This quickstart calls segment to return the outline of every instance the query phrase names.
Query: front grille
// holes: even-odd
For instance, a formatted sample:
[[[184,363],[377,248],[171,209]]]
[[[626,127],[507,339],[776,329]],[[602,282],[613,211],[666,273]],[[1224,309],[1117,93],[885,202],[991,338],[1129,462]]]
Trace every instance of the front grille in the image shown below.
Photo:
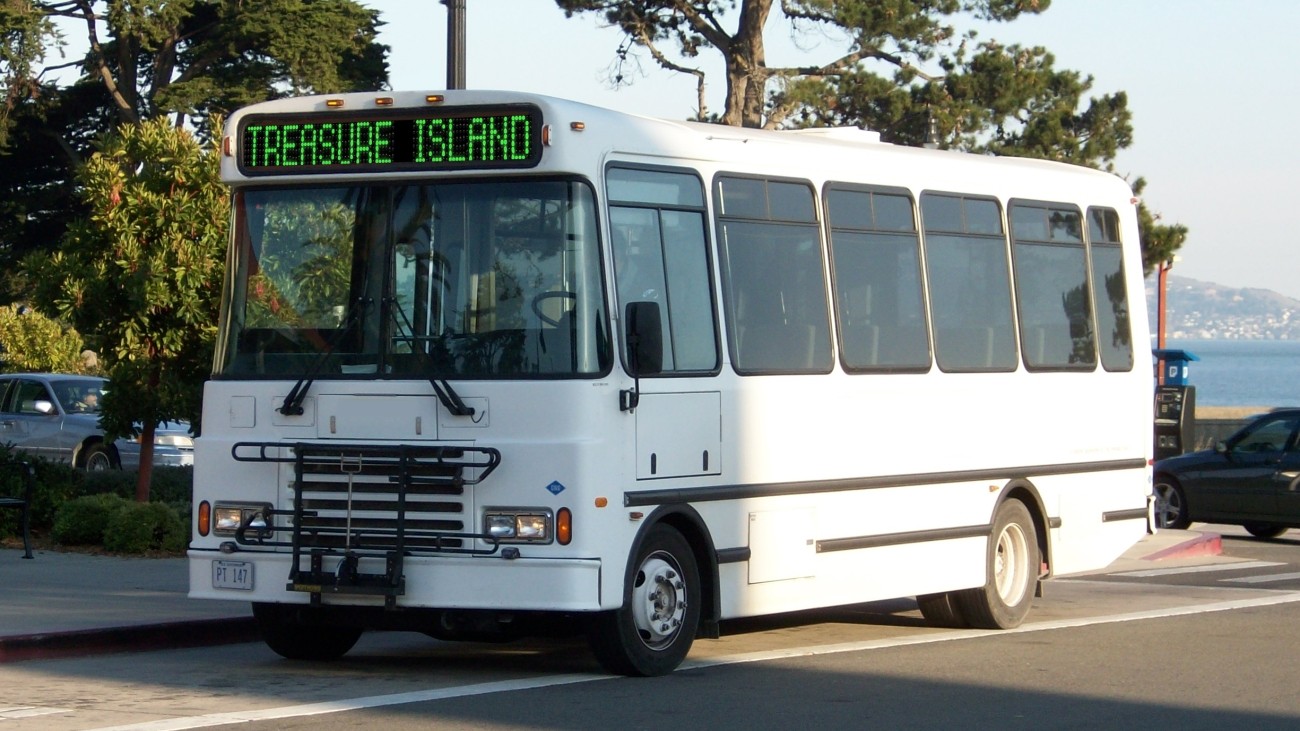
[[[402,593],[401,560],[406,556],[451,553],[488,555],[498,550],[495,539],[474,530],[470,488],[484,480],[500,463],[500,453],[493,448],[416,445],[364,445],[243,442],[233,445],[232,456],[238,461],[291,463],[295,466],[291,509],[274,509],[262,518],[266,526],[253,525],[254,515],[237,532],[236,539],[241,545],[290,547],[294,553],[289,589],[312,592],[317,600],[322,591],[341,593],[377,593],[392,597]],[[359,557],[385,557],[385,574],[358,573]],[[334,571],[325,571],[325,557],[338,556]]]

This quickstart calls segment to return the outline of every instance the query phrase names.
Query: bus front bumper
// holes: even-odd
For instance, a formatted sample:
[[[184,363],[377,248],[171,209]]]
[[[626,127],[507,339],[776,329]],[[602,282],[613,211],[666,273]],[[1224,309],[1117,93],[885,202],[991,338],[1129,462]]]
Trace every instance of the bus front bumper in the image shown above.
[[[600,602],[601,562],[597,559],[516,558],[457,556],[409,556],[404,558],[403,585],[395,605],[410,608],[515,610],[524,611],[597,611],[603,609]],[[212,550],[189,550],[190,598],[276,603],[308,604],[315,595],[310,591],[288,590],[291,554],[243,551],[227,554]],[[385,597],[335,592],[329,584],[321,584],[318,596],[324,605],[383,606]],[[383,558],[362,558],[361,569],[383,571]],[[325,557],[325,568],[334,569],[340,561],[339,557]]]

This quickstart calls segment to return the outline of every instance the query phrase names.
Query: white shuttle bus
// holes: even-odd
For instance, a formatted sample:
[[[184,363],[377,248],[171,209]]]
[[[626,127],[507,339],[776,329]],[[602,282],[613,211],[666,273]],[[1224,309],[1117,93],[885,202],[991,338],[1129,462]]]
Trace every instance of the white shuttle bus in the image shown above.
[[[510,636],[559,623],[586,632],[595,655],[610,672],[649,676],[673,671],[696,639],[718,637],[723,619],[915,596],[926,619],[948,627],[1015,628],[1046,578],[1105,567],[1146,533],[1150,488],[1151,380],[1135,198],[1117,176],[1069,165],[893,146],[862,130],[763,131],[652,119],[525,93],[449,91],[301,97],[250,106],[229,118],[221,174],[233,190],[233,223],[214,374],[206,388],[195,474],[196,523],[189,553],[191,597],[250,603],[268,645],[286,658],[330,659],[348,652],[365,628],[412,630],[447,639]]]

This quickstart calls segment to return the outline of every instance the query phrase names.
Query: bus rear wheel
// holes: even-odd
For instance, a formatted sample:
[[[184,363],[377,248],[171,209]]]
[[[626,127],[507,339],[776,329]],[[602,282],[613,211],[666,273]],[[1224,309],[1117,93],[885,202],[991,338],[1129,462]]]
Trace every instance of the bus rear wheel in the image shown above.
[[[649,530],[631,566],[625,585],[623,606],[619,609],[599,614],[590,625],[589,638],[592,652],[605,669],[614,673],[633,676],[657,676],[669,673],[681,663],[692,645],[700,620],[700,580],[696,562],[690,546],[681,534],[670,526],[659,524]]]
[[[296,606],[259,603],[253,603],[253,614],[263,639],[270,649],[283,657],[294,660],[325,661],[337,659],[347,653],[357,642],[363,631],[360,627],[338,626],[313,621]]]
[[[958,592],[946,592],[935,594],[921,595],[916,598],[922,614],[926,621],[932,626],[959,629],[971,626],[962,611]]]
[[[995,511],[992,534],[988,545],[986,561],[986,581],[983,587],[960,591],[958,597],[963,615],[972,627],[982,629],[1011,629],[1019,626],[1027,615],[1033,599],[1041,565],[1036,532],[1031,515],[1023,503],[1017,500],[1006,500]]]

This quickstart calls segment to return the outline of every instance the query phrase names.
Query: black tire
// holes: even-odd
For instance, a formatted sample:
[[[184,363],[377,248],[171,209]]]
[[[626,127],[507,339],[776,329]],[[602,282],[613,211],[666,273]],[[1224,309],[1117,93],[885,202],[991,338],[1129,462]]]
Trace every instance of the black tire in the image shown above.
[[[81,455],[81,466],[86,472],[104,471],[112,469],[116,464],[111,450],[102,443],[93,443],[84,448]]]
[[[275,652],[285,658],[295,660],[322,661],[334,660],[346,654],[357,642],[363,631],[360,627],[338,626],[313,622],[295,606],[253,603],[253,613],[264,642]]]
[[[1242,527],[1254,537],[1267,540],[1276,538],[1280,536],[1289,529],[1284,526],[1279,526],[1261,523],[1245,523]]]
[[[697,632],[701,611],[701,585],[696,560],[689,544],[678,531],[663,523],[650,528],[628,569],[625,584],[623,605],[620,609],[598,614],[589,625],[588,637],[593,654],[605,669],[613,673],[632,676],[659,676],[672,672],[686,656]]]
[[[921,595],[917,596],[917,601],[923,616],[930,625],[938,627],[957,628],[968,628],[970,624],[963,613],[956,592],[946,592],[935,594]]]
[[[1154,491],[1156,503],[1155,508],[1156,527],[1180,530],[1188,528],[1191,522],[1184,490],[1175,479],[1166,475],[1156,475]]]
[[[971,627],[982,629],[1011,629],[1020,625],[1029,612],[1035,594],[1041,563],[1036,531],[1031,515],[1023,503],[1017,500],[1007,500],[998,506],[994,516],[993,529],[988,544],[986,560],[986,582],[984,587],[956,592],[959,605]]]

